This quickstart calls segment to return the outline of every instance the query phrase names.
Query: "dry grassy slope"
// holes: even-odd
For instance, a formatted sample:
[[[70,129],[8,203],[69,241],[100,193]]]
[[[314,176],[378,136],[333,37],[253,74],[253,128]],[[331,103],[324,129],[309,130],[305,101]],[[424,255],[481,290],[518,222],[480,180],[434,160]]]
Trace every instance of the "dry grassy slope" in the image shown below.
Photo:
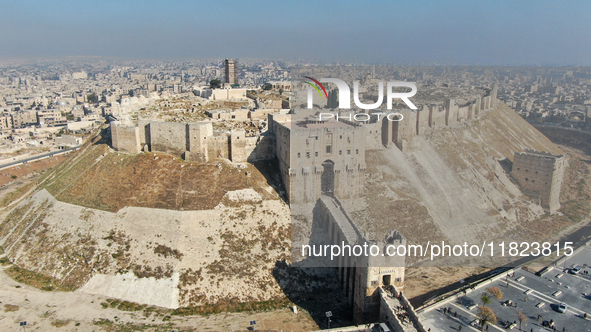
[[[0,226],[0,242],[11,261],[24,269],[52,277],[60,289],[76,289],[86,284],[85,291],[141,302],[171,307],[224,302],[258,301],[285,297],[273,275],[277,262],[288,259],[289,248],[289,208],[268,184],[260,169],[271,172],[271,164],[247,165],[243,169],[229,164],[192,164],[167,155],[117,153],[101,142],[101,137],[97,136],[76,153],[43,178],[37,192],[17,206]],[[93,275],[109,281],[108,287],[102,287],[100,282],[93,282]],[[130,277],[112,279],[116,273],[132,273]],[[238,190],[249,188],[246,195]]]
[[[138,154],[117,153],[105,144],[101,144],[97,137],[97,142],[88,145],[46,177],[40,187],[46,189],[60,201],[108,211],[115,212],[127,206],[147,207],[180,210],[198,210],[211,209],[219,203],[226,192],[247,188],[252,188],[262,195],[264,199],[279,199],[278,195],[268,186],[266,178],[257,168],[248,163],[244,170],[221,162],[221,169],[215,164],[203,164],[189,163],[169,155],[148,153]],[[270,164],[261,163],[256,165],[264,170],[271,168]],[[245,176],[248,170],[252,176]]]
[[[559,148],[505,105],[500,105],[478,120],[432,131],[423,136],[417,136],[411,144],[416,147],[406,154],[396,149],[368,151],[367,158],[368,166],[366,184],[367,208],[354,214],[364,232],[368,230],[373,237],[380,238],[391,229],[397,229],[412,243],[424,243],[444,240],[456,243],[470,242],[480,243],[502,237],[506,238],[517,237],[521,240],[538,238],[542,225],[527,225],[536,228],[529,232],[523,229],[523,223],[536,221],[544,214],[540,207],[530,203],[511,182],[497,161],[506,158],[513,160],[514,153],[529,149],[564,154]]]

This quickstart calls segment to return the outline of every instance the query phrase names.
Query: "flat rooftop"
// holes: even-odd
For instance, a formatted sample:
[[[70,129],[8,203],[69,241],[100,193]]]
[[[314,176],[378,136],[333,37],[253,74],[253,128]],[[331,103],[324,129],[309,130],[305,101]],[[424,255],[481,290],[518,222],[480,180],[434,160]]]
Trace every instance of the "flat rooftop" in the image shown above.
[[[507,331],[512,322],[518,322],[513,329],[519,330],[519,322],[516,315],[516,310],[522,311],[527,316],[527,320],[522,324],[523,331],[554,331],[543,323],[553,320],[557,331],[579,332],[586,331],[591,331],[591,247],[589,243],[582,250],[570,257],[565,262],[561,261],[541,276],[537,276],[518,267],[510,277],[504,276],[493,281],[484,281],[473,291],[463,294],[452,296],[452,300],[445,300],[419,311],[419,316],[426,329],[431,328],[431,331],[457,331],[461,324],[464,331],[481,331],[477,324],[477,310],[475,305],[482,305],[480,298],[487,287],[498,287],[503,293],[503,300],[498,300],[491,296],[491,302],[487,306],[493,310],[498,320],[497,325],[489,325],[489,331]],[[557,308],[562,301],[569,306],[565,313],[558,313]],[[583,267],[580,273],[576,275],[567,272],[575,266]],[[444,308],[451,308],[452,314],[442,312]],[[503,305],[508,300],[512,301],[512,306]],[[585,313],[590,316],[586,319],[582,318]],[[510,282],[507,288],[507,278]],[[589,274],[583,274],[586,270]]]

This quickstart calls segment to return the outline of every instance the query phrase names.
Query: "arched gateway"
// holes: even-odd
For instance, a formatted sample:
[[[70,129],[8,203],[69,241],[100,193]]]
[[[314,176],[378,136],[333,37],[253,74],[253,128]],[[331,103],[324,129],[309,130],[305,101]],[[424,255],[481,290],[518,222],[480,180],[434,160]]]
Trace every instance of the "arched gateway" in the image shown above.
[[[324,168],[323,172],[321,176],[321,191],[322,195],[334,196],[334,167],[335,163],[331,160],[327,160],[322,163],[323,168]]]

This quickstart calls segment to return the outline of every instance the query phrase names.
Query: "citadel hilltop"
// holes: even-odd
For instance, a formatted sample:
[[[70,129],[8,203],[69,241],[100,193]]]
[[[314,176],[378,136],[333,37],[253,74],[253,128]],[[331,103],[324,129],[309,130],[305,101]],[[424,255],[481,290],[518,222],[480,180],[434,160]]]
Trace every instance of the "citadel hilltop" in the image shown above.
[[[419,109],[413,112],[400,103],[382,113],[401,113],[403,121],[352,121],[350,111],[338,112],[340,120],[319,118],[316,110],[306,111],[288,102],[294,86],[287,82],[275,82],[263,89],[197,89],[189,94],[132,103],[107,115],[110,124],[65,164],[47,176],[36,193],[19,206],[0,230],[2,244],[11,262],[23,268],[51,276],[58,284],[89,293],[181,310],[220,303],[264,303],[310,305],[307,294],[318,290],[343,297],[343,317],[353,317],[354,323],[386,321],[398,327],[395,307],[409,303],[405,295],[406,266],[428,266],[433,263],[415,258],[389,261],[344,257],[323,270],[327,262],[300,255],[302,245],[370,242],[382,247],[388,244],[425,244],[432,240],[458,244],[468,239],[476,241],[511,238],[517,229],[522,241],[540,236],[522,230],[536,228],[542,218],[560,209],[560,187],[568,163],[562,151],[498,99],[498,90],[494,84],[463,89],[424,85],[413,100]],[[368,74],[362,77],[362,100],[372,101],[377,80]],[[499,261],[472,261],[461,259],[434,263],[450,266],[499,265]],[[315,108],[337,114],[318,99]],[[72,254],[81,242],[86,244],[83,252]],[[57,240],[70,233],[67,241]]]
[[[385,114],[381,121],[374,120],[363,122],[354,121],[351,112],[339,112],[339,119],[324,120],[313,112],[296,110],[287,114],[282,111],[268,112],[268,129],[250,137],[240,130],[214,134],[213,127],[216,120],[184,123],[162,122],[139,119],[137,126],[124,126],[117,122],[111,122],[112,145],[116,150],[135,153],[143,151],[169,153],[194,162],[209,162],[228,159],[235,163],[276,159],[292,214],[313,221],[317,228],[303,231],[308,237],[292,232],[292,247],[313,242],[314,232],[325,232],[326,243],[351,245],[374,241],[382,246],[388,243],[406,243],[408,237],[417,240],[417,234],[401,234],[396,228],[396,223],[379,222],[381,229],[376,229],[368,219],[375,218],[371,213],[362,214],[368,203],[357,203],[368,198],[366,191],[375,190],[375,186],[366,183],[368,168],[372,166],[366,159],[368,155],[379,153],[394,159],[406,159],[426,147],[430,148],[425,140],[431,135],[477,126],[500,115],[507,117],[507,110],[497,101],[497,87],[483,90],[483,95],[460,101],[449,99],[439,103],[424,103],[417,111],[401,108],[391,111],[404,116],[402,121],[386,121],[387,110],[379,110]],[[538,148],[540,143],[533,144],[518,138],[509,149],[513,154],[495,157],[515,158],[515,166],[510,174],[504,172],[494,158],[485,161],[497,178],[490,183],[497,195],[514,196],[520,190],[534,199],[538,196],[538,205],[553,213],[558,209],[558,196],[564,170],[564,157],[545,152],[524,151],[523,143],[532,148]],[[356,323],[378,320],[380,314],[388,316],[385,291],[391,284],[396,292],[404,290],[404,260],[393,262],[389,265],[345,259],[337,263],[337,275],[353,309]],[[507,214],[515,213],[501,208],[500,219],[483,215],[483,219],[497,223],[507,219]],[[540,141],[554,151],[559,151],[538,133],[535,141]],[[542,210],[528,205],[532,216],[539,216]],[[458,223],[454,214],[449,213],[447,223]],[[442,227],[437,235],[445,237],[450,230]],[[544,175],[546,185],[531,187],[536,180],[541,183]],[[293,218],[292,226],[299,230],[298,218]],[[256,109],[247,114],[249,120],[257,114]],[[530,172],[525,181],[522,172]],[[552,175],[542,174],[547,168]],[[548,159],[558,161],[548,165]],[[510,220],[517,221],[519,217],[513,216]],[[404,164],[411,160],[397,160]],[[497,204],[488,201],[492,208]],[[539,156],[537,160],[527,156]],[[513,175],[515,182],[508,180]],[[439,213],[434,209],[429,213]]]

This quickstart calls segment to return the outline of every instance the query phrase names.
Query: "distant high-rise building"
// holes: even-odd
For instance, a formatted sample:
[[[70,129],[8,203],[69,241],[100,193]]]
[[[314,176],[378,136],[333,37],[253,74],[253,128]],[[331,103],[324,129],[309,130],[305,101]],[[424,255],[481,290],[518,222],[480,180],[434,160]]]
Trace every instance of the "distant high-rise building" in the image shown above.
[[[225,59],[225,83],[232,84],[238,84],[238,79],[237,70],[238,64],[237,60],[231,59]]]

